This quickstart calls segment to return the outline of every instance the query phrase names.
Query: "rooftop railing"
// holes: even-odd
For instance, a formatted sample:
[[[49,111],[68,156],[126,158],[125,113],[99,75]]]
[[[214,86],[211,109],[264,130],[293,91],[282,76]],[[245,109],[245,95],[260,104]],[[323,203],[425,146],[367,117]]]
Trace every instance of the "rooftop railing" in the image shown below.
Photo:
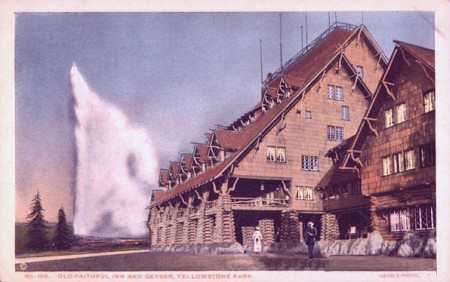
[[[272,74],[270,78],[269,77],[264,80],[263,84],[266,85],[272,80],[278,77],[282,74],[284,70],[288,68],[301,58],[310,50],[331,33],[337,29],[343,29],[349,31],[355,30],[358,26],[346,23],[336,22],[317,37],[290,59],[286,62]]]

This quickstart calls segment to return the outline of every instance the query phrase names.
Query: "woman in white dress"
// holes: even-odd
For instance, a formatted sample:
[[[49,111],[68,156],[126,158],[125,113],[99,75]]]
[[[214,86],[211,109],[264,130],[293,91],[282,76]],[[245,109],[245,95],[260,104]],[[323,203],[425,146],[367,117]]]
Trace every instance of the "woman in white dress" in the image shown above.
[[[260,229],[257,225],[256,229],[253,234],[254,252],[257,253],[261,252],[262,250],[262,232],[261,234]]]

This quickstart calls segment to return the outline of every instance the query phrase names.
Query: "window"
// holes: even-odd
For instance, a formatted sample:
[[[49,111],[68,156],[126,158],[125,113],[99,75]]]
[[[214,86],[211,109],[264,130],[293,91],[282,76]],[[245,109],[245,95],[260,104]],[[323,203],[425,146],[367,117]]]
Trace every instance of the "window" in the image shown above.
[[[306,111],[305,118],[306,119],[312,119],[312,112],[310,111]]]
[[[415,162],[416,162],[415,153],[414,149],[407,151],[405,153],[406,166],[405,164],[406,170],[410,170],[415,168],[416,167]]]
[[[393,112],[392,107],[391,109],[385,110],[385,128],[388,128],[394,125],[393,114]]]
[[[302,170],[309,171],[318,171],[319,169],[319,163],[318,156],[309,156],[303,155],[302,158],[302,162],[301,167],[302,165]]]
[[[383,176],[386,176],[391,174],[391,157],[389,156],[387,157],[382,158],[383,174]]]
[[[331,100],[335,100],[342,101],[344,100],[344,92],[343,87],[332,85],[328,85],[327,98]]]
[[[335,140],[335,127],[333,126],[328,126],[327,133],[328,140],[333,141]]]
[[[303,187],[299,186],[297,186],[296,189],[296,199],[300,200],[304,199],[304,192]]]
[[[275,160],[275,157],[276,147],[270,146],[268,146],[267,149],[267,161],[272,162],[276,161]]]
[[[296,199],[299,200],[313,200],[313,187],[305,186],[296,186]]]
[[[428,206],[420,206],[415,208],[414,211],[414,227],[416,230],[433,229],[435,228],[436,216],[435,207],[430,205],[426,205]]]
[[[361,195],[361,182],[362,181],[358,180],[354,182],[353,181],[353,185],[350,184],[352,188],[352,194],[355,195]]]
[[[267,149],[267,155],[266,157],[268,162],[286,162],[286,148],[282,147],[268,146]]]
[[[403,172],[405,169],[404,155],[402,151],[401,153],[393,154],[394,173],[396,173]]]
[[[363,79],[364,77],[364,70],[363,66],[356,66],[356,72],[359,78]]]
[[[390,231],[394,232],[395,231],[419,230],[434,229],[436,228],[436,210],[434,205],[423,205],[419,206],[406,208],[401,209],[391,210],[389,216]]]
[[[343,127],[336,127],[336,140],[341,141],[345,140],[344,139]]]
[[[276,150],[277,162],[286,162],[285,153],[286,153],[286,149],[282,147],[277,147]]]
[[[327,96],[328,99],[333,100],[335,99],[335,86],[333,85],[328,85],[328,89]]]
[[[407,116],[406,105],[407,104],[403,103],[396,106],[397,121],[396,119],[397,123],[398,124],[404,122],[407,120]]]
[[[329,141],[342,141],[344,140],[344,136],[343,127],[331,126],[329,125],[327,128],[327,137]]]
[[[434,142],[421,146],[420,147],[420,159],[421,167],[426,167],[435,165],[435,146]]]
[[[313,188],[311,187],[305,187],[304,199],[307,200],[313,200]]]
[[[435,94],[434,90],[432,91],[430,91],[424,94],[424,112],[427,113],[435,110]]]
[[[346,121],[350,120],[350,117],[349,106],[342,106],[341,110],[342,116],[342,120],[346,120]]]
[[[411,219],[409,207],[404,209],[396,210],[391,211],[389,216],[390,226],[390,230],[393,231],[402,231],[411,230]]]
[[[335,100],[343,101],[344,99],[344,92],[342,87],[336,86],[336,93]]]

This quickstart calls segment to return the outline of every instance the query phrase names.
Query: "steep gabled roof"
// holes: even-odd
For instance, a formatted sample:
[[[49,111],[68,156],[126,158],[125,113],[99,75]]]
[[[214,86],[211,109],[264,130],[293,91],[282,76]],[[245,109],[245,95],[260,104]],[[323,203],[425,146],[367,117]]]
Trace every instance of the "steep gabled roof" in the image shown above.
[[[180,163],[178,162],[170,162],[169,170],[169,174],[173,174],[174,176],[178,176],[180,173]]]
[[[401,48],[412,55],[418,60],[425,64],[430,68],[434,70],[435,68],[435,54],[434,50],[429,49],[415,45],[397,40],[394,40],[394,41],[400,49]]]
[[[386,79],[396,75],[397,71],[394,66],[404,64],[418,63],[424,67],[424,74],[434,81],[435,69],[434,65],[435,61],[435,54],[434,50],[428,49],[422,47],[399,41],[394,41],[396,44],[387,67],[380,80],[373,98],[368,108],[364,117],[359,126],[354,139],[350,146],[349,151],[345,157],[342,167],[351,168],[357,168],[357,161],[354,157],[354,152],[360,152],[367,137],[374,127],[372,123],[376,118],[380,109],[383,104],[383,100],[387,93]],[[416,62],[406,60],[405,53],[410,55],[416,59]]]
[[[180,157],[180,165],[182,169],[182,170],[191,171],[192,171],[193,158],[192,154],[184,153],[182,153]]]
[[[169,182],[169,173],[168,169],[160,169],[159,181],[159,185],[163,187],[167,185]]]
[[[235,151],[240,149],[245,143],[249,138],[248,134],[244,131],[237,131],[222,129],[217,129],[214,134],[218,143],[220,147],[226,150],[231,150]]]
[[[169,200],[175,197],[179,194],[195,188],[221,177],[234,164],[238,162],[246,153],[250,149],[256,144],[258,139],[264,135],[277,124],[283,114],[290,110],[316,82],[320,79],[320,75],[325,71],[330,69],[339,59],[342,54],[342,65],[352,76],[357,77],[356,71],[350,63],[343,52],[344,48],[357,34],[360,34],[366,29],[362,26],[352,31],[335,28],[328,36],[324,38],[313,48],[300,57],[294,64],[291,63],[285,70],[284,75],[295,76],[298,81],[304,81],[301,88],[296,91],[296,93],[283,100],[277,105],[263,114],[252,123],[239,132],[243,133],[240,148],[234,155],[210,169],[187,181],[177,186],[163,195],[151,205],[157,205],[164,201]],[[373,95],[361,79],[357,79],[357,86],[363,93],[368,100]],[[268,87],[278,87],[282,76],[273,78],[273,80],[267,82]],[[198,144],[196,149],[201,152],[202,147]],[[208,152],[206,147],[205,151],[206,157]]]

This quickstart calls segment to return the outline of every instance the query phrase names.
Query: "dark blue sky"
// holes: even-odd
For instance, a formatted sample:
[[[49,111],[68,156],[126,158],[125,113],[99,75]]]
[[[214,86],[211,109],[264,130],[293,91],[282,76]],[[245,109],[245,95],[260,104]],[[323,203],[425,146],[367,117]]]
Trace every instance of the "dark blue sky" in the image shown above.
[[[124,111],[130,120],[146,128],[153,140],[161,167],[166,167],[169,160],[179,160],[179,152],[192,152],[191,141],[204,142],[204,133],[217,124],[227,125],[256,104],[261,96],[259,40],[263,40],[263,65],[265,75],[279,68],[279,13],[19,13],[16,18],[16,174],[16,198],[18,203],[16,211],[16,220],[23,221],[33,194],[40,189],[49,214],[55,214],[62,203],[70,217],[72,213],[73,176],[75,156],[70,80],[69,73],[74,61],[92,89],[104,100]],[[434,49],[434,13],[385,12],[380,13],[364,13],[364,23],[389,57],[394,46],[392,40],[396,39]],[[301,49],[301,25],[305,26],[305,13],[283,13],[283,58],[285,62]],[[328,13],[308,13],[308,35],[310,42],[328,27]],[[347,13],[337,12],[338,21],[359,25],[362,19],[360,12]],[[334,11],[331,15],[332,22],[335,17]]]

